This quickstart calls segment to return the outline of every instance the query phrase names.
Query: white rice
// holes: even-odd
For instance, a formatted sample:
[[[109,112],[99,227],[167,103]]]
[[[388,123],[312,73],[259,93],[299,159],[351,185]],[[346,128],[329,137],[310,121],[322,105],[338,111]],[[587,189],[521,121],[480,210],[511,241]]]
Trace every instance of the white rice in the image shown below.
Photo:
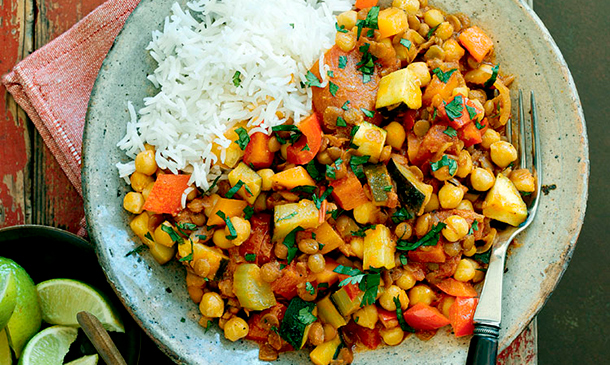
[[[334,42],[335,30],[334,14],[351,8],[351,0],[329,0],[319,3],[315,0],[201,0],[188,3],[186,10],[174,3],[171,15],[165,19],[163,31],[153,31],[152,40],[147,48],[159,67],[147,78],[160,90],[155,96],[143,99],[145,106],[136,114],[132,104],[128,102],[129,118],[126,136],[117,144],[132,160],[147,142],[155,146],[157,164],[163,169],[168,169],[174,173],[185,171],[192,173],[191,182],[203,189],[208,189],[210,182],[223,173],[217,165],[217,158],[212,152],[213,142],[225,148],[232,142],[222,135],[237,122],[247,121],[251,134],[258,131],[270,133],[272,127],[290,121],[298,121],[311,112],[311,88],[300,88],[308,70]],[[134,163],[116,164],[121,177],[127,177],[136,170]],[[241,72],[241,82],[238,88],[232,83],[235,71]],[[323,84],[327,82],[325,65],[321,61],[320,72]],[[223,152],[219,159],[225,160]]]

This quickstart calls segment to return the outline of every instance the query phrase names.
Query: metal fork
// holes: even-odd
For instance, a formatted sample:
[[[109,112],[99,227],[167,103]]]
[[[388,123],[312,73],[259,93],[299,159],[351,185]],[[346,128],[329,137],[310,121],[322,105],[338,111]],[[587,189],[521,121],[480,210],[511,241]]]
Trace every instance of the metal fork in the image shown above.
[[[539,204],[542,181],[542,168],[540,148],[540,139],[538,128],[534,92],[531,93],[531,113],[530,134],[534,143],[526,144],[526,125],[522,93],[520,89],[519,94],[519,119],[518,148],[520,152],[520,167],[530,169],[534,175],[536,183],[536,189],[529,198],[528,215],[526,221],[517,227],[510,227],[498,234],[493,246],[483,288],[477,308],[474,315],[474,335],[471,340],[466,363],[468,365],[487,365],[496,364],[502,305],[502,288],[505,259],[508,247],[514,238],[531,224],[536,214]],[[514,138],[510,121],[507,126],[507,136],[510,142]]]

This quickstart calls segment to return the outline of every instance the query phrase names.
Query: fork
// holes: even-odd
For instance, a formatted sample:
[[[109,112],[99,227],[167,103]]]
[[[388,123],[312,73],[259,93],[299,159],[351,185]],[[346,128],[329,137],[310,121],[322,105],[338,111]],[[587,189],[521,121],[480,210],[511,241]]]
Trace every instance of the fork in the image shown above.
[[[539,204],[542,181],[542,168],[540,148],[540,139],[537,122],[537,114],[534,93],[531,93],[531,113],[530,134],[533,140],[529,145],[529,150],[526,141],[526,126],[522,92],[519,90],[518,121],[519,125],[518,146],[520,153],[520,166],[531,170],[535,177],[536,189],[530,196],[527,219],[517,227],[510,227],[498,234],[493,246],[483,288],[477,308],[474,315],[474,334],[471,340],[467,358],[466,365],[487,365],[496,364],[502,307],[502,286],[505,260],[508,247],[514,238],[531,224],[536,214]],[[513,138],[511,121],[507,125],[507,137],[511,143]]]

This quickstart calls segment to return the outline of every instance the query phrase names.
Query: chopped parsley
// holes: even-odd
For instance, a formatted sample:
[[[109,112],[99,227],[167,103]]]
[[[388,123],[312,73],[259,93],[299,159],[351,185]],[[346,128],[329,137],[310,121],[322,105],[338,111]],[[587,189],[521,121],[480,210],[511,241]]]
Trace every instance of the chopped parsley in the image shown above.
[[[376,57],[372,55],[369,51],[370,44],[366,43],[359,47],[359,51],[363,54],[362,55],[361,61],[356,64],[357,68],[362,72],[363,76],[363,83],[367,83],[371,80],[371,76],[374,74]]]
[[[387,192],[391,192],[393,187],[390,185],[386,186],[382,189]]]
[[[149,239],[149,240],[154,242],[155,241],[153,237],[150,232],[148,232],[143,236],[148,239]]]
[[[181,244],[184,242],[182,238],[172,227],[164,224],[161,225],[161,230],[169,235],[172,241]]]
[[[322,85],[320,81],[315,74],[314,74],[310,71],[308,71],[306,75],[307,82],[305,82],[306,87],[307,86],[314,87],[322,87]]]
[[[247,262],[253,262],[257,259],[256,258],[257,255],[253,253],[248,253],[247,255],[246,253],[244,257]]]
[[[304,185],[300,185],[302,186],[297,186],[289,191],[297,193],[300,192],[309,194],[313,194],[315,191],[317,187],[316,186]]]
[[[238,237],[235,229],[233,225],[230,220],[230,218],[226,216],[224,212],[220,211],[219,211],[215,214],[225,221],[226,225],[229,230],[230,235],[225,236],[228,240],[232,240]]]
[[[490,78],[485,82],[484,87],[489,88],[493,86],[493,85],[497,79],[499,68],[499,64],[492,66],[492,74]]]
[[[145,245],[140,245],[130,251],[126,254],[125,253],[125,257],[127,257],[131,255],[139,254],[140,253],[147,248],[149,247]]]
[[[280,125],[272,127],[272,131],[276,132],[283,131],[296,132],[300,132],[300,131],[297,126],[293,125],[285,124],[284,125]]]
[[[404,207],[402,207],[402,208],[398,210],[393,214],[391,218],[394,224],[399,224],[399,223],[413,218],[413,215]]]
[[[239,71],[235,71],[234,75],[232,77],[232,81],[235,87],[240,87],[241,81],[241,72]]]
[[[430,29],[427,34],[427,38],[429,39],[435,32],[440,25],[440,24]]]
[[[293,229],[290,233],[287,234],[283,241],[283,244],[288,248],[287,261],[289,265],[297,254],[298,250],[297,246],[296,248],[295,246],[296,240],[296,236],[297,232],[305,230],[302,227],[298,226],[297,227]]]
[[[366,117],[373,118],[375,114],[375,112],[373,111],[368,110],[364,108],[360,108],[362,112],[363,112]]]
[[[328,69],[327,74],[329,77],[334,77],[334,71],[330,70],[329,71]]]
[[[236,184],[235,186],[234,186],[225,194],[226,198],[232,198],[241,188],[244,184],[243,181],[239,180]]]
[[[294,29],[295,25],[294,23],[289,23],[289,26]]]
[[[190,254],[186,256],[179,259],[178,261],[181,262],[188,261],[192,261],[193,259],[193,252],[190,253]]]
[[[458,166],[457,161],[453,159],[448,157],[447,155],[443,155],[443,156],[439,161],[432,163],[430,163],[432,171],[436,171],[441,168],[445,166],[447,166],[449,171],[449,174],[453,176],[456,172],[458,168]]]
[[[328,288],[329,287],[328,283],[321,283],[317,285],[317,288],[320,289]]]
[[[336,179],[336,171],[340,169],[340,166],[343,162],[344,161],[340,158],[333,163],[335,164],[326,165],[326,176],[331,179]]]
[[[448,82],[451,76],[457,69],[452,69],[446,72],[444,72],[439,68],[438,67],[432,70],[433,72],[438,78],[441,82],[446,83]]]
[[[347,125],[345,119],[343,117],[339,116],[338,118],[337,116],[336,125],[339,127],[346,127]]]
[[[300,150],[303,151],[311,151],[311,150],[306,142],[305,146]]]
[[[320,171],[322,167],[323,166],[316,162],[316,159],[313,159],[305,165],[305,168],[309,174],[314,180],[319,181],[323,180],[324,178],[324,174]]]
[[[456,95],[453,100],[449,103],[445,105],[445,109],[447,116],[451,119],[449,120],[454,120],[459,118],[462,117],[463,113],[463,97],[460,95]]]
[[[349,100],[346,100],[344,104],[343,104],[341,108],[346,111],[350,108],[349,107],[348,105],[350,104],[350,101]]]
[[[358,178],[364,178],[365,176],[363,169],[361,165],[368,162],[371,156],[367,155],[363,155],[365,156],[351,156],[349,164],[350,164],[350,167],[354,173]]]
[[[474,254],[472,258],[476,260],[485,264],[489,264],[491,254],[492,250],[490,249],[486,252],[478,254],[480,253]]]
[[[476,109],[473,107],[467,104],[465,106],[469,115],[470,120],[472,120],[476,117],[477,113]]]
[[[402,45],[408,49],[409,50],[411,49],[412,43],[412,42],[407,39],[403,38],[401,38],[400,43]]]
[[[347,57],[345,56],[339,56],[338,61],[338,65],[339,69],[344,69],[346,67],[347,63]]]
[[[378,24],[379,6],[373,6],[369,11],[365,19],[363,20],[359,20],[355,23],[358,29],[357,32],[357,40],[359,40],[363,28],[378,29]]]
[[[299,313],[297,319],[298,317],[299,322],[307,326],[313,323],[317,320],[317,317],[315,316],[311,313],[311,309],[307,307],[305,307],[300,309]]]
[[[345,29],[345,26],[343,25],[339,26],[338,23],[335,23],[335,27],[338,32],[343,33],[347,33],[348,31],[349,30]]]
[[[393,298],[396,308],[397,319],[402,330],[405,332],[415,333],[416,331],[415,329],[408,325],[404,317],[400,301],[398,296]]]
[[[343,211],[343,209],[339,208],[336,209],[331,212],[331,217],[336,220],[338,218],[339,214],[341,214]]]
[[[180,222],[178,223],[177,224],[177,228],[185,230],[193,230],[197,228],[197,225],[192,223],[185,222],[185,223]]]
[[[278,222],[292,218],[298,214],[298,212],[296,211],[293,212],[285,216],[278,219],[276,223]]]
[[[351,232],[351,234],[352,236],[363,237],[366,235],[366,231],[370,229],[375,229],[376,225],[372,224],[374,225],[369,225],[362,227],[355,231]]]
[[[247,207],[243,209],[244,215],[244,219],[248,220],[253,216],[254,212],[254,211],[253,207],[249,206],[247,206]]]
[[[357,269],[339,265],[332,271],[345,275],[349,275],[349,277],[343,280],[339,284],[340,287],[350,284],[354,285],[358,284],[359,289],[363,291],[364,295],[360,305],[361,307],[372,304],[375,302],[377,296],[379,285],[381,281],[381,274],[379,269],[371,268],[368,273],[364,273]]]
[[[336,96],[337,91],[339,90],[339,86],[330,81],[329,82],[329,90],[332,96]]]
[[[401,254],[399,257],[400,262],[403,266],[408,264],[408,260],[406,255],[405,254]]]
[[[457,135],[457,131],[453,128],[449,126],[448,126],[444,132],[443,130],[443,133],[451,137],[456,137]]]
[[[319,198],[318,198],[316,194],[314,194],[312,198],[314,202],[317,209],[321,209],[321,205],[324,200],[332,193],[333,189],[333,187],[329,187],[328,189],[324,191]]]
[[[221,175],[220,175],[215,178],[215,179],[208,189],[207,189],[205,193],[209,193],[210,192],[216,187],[217,183],[221,177]]]
[[[478,231],[478,221],[476,220],[474,220],[469,230],[468,234],[470,235],[474,233],[474,231]]]
[[[238,134],[239,138],[235,143],[242,149],[240,150],[245,150],[246,147],[250,141],[250,138],[246,129],[242,127],[235,129],[235,132]]]
[[[398,250],[405,251],[409,251],[414,250],[421,246],[435,246],[438,242],[440,237],[440,233],[447,224],[440,222],[433,227],[430,231],[419,240],[413,243],[402,240],[398,240],[396,248]]]
[[[476,128],[480,130],[484,128],[485,126],[479,123],[480,122],[475,120],[475,124]]]
[[[314,295],[315,293],[315,289],[313,285],[310,282],[306,282],[305,287],[306,291],[311,295]]]

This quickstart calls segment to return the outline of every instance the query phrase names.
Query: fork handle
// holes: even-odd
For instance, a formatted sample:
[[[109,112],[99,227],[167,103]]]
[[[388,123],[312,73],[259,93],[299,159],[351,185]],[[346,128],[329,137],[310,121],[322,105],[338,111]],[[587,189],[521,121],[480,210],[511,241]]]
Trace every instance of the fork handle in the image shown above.
[[[475,324],[474,333],[470,343],[466,364],[467,365],[495,365],[497,356],[499,333],[499,327],[485,324]]]

